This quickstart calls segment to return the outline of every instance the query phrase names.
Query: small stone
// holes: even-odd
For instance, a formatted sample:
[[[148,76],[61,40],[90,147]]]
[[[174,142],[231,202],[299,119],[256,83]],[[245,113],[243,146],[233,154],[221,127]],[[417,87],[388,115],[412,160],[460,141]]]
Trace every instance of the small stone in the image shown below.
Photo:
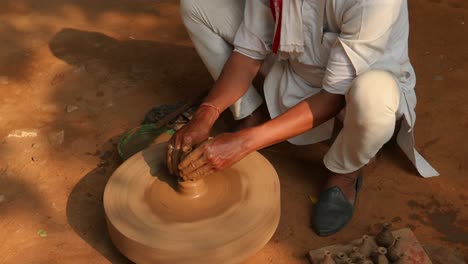
[[[75,105],[67,105],[66,108],[66,112],[69,113],[73,112],[79,109],[79,107]]]
[[[433,80],[437,81],[441,81],[444,80],[443,76],[441,75],[435,75],[433,78]]]
[[[37,234],[41,237],[47,237],[47,235],[48,235],[46,231],[42,229],[39,229],[37,232]]]
[[[62,131],[54,132],[49,134],[48,137],[50,144],[56,146],[61,145],[64,141],[64,130],[60,130]]]
[[[0,195],[0,203],[5,201],[5,195],[1,194]]]
[[[15,138],[32,138],[37,137],[38,133],[38,130],[36,129],[33,129],[29,130],[14,130],[9,133],[7,137],[8,138],[14,137]]]

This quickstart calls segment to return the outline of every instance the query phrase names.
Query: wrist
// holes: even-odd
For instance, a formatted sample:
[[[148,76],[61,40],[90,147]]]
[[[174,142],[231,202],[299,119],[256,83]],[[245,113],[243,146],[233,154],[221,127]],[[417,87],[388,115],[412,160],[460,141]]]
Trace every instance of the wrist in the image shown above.
[[[198,121],[200,121],[206,124],[211,127],[212,127],[218,118],[219,117],[219,113],[215,108],[204,106],[200,106],[195,113],[192,119],[194,121],[200,122]]]
[[[247,128],[237,132],[238,136],[242,138],[242,144],[243,148],[249,152],[255,151],[259,149],[260,149],[261,144],[260,139],[261,141],[261,137],[259,137],[259,128],[257,127],[253,127],[251,128]]]
[[[205,102],[201,103],[201,104],[199,108],[207,107],[208,108],[214,110],[217,114],[218,117],[221,113],[221,112],[220,108],[215,105],[215,104],[208,102]]]

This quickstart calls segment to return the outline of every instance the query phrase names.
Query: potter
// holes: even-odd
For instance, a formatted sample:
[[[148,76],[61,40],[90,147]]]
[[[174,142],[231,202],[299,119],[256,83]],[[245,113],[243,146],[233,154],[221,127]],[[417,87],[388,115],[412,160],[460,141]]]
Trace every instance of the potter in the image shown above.
[[[331,138],[335,117],[343,122],[343,127],[322,161],[328,170],[326,182],[315,209],[313,225],[317,234],[323,236],[331,235],[342,229],[352,218],[356,198],[363,180],[362,169],[396,132],[398,144],[424,178],[439,175],[414,148],[414,135],[416,95],[414,90],[416,77],[408,55],[408,12],[406,0],[359,0],[349,1],[325,0],[181,0],[181,12],[184,23],[198,53],[215,81],[214,86],[189,123],[172,137],[167,152],[169,170],[187,180],[196,179],[228,168],[252,152],[286,140],[297,145],[313,144]],[[221,113],[229,108],[238,123],[238,132],[221,134],[207,141],[211,128]],[[265,76],[263,98],[251,84],[257,73]],[[189,149],[203,143],[177,165],[183,150]],[[401,122],[401,128],[395,132],[396,122]]]

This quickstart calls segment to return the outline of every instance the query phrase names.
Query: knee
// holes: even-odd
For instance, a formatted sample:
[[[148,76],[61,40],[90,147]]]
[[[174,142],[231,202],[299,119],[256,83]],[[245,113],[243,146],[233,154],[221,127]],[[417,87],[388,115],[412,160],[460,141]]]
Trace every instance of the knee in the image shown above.
[[[369,71],[357,77],[354,81],[350,89],[346,95],[346,110],[345,123],[362,129],[381,130],[393,129],[395,125],[396,114],[400,101],[400,90],[397,82],[389,72],[381,71]]]
[[[400,98],[400,92],[398,84],[392,74],[388,72],[375,70],[373,71],[369,71],[356,77],[347,95],[347,104],[352,104],[356,108],[373,112],[378,111],[382,111],[395,113],[398,109]]]

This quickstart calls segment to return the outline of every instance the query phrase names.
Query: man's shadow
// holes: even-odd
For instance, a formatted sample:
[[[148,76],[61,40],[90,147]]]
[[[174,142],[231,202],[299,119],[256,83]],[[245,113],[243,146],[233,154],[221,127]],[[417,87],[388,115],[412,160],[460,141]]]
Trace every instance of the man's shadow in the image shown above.
[[[170,98],[174,101],[196,97],[212,84],[212,80],[198,56],[193,48],[179,45],[143,40],[118,40],[101,33],[85,31],[69,28],[64,28],[55,35],[49,42],[49,48],[56,57],[73,66],[78,70],[83,70],[98,80],[114,78],[124,78],[146,88],[153,90],[156,94],[163,93],[165,98]],[[126,87],[114,87],[120,89]],[[79,91],[74,91],[79,95]]]
[[[137,40],[127,40],[121,41],[97,32],[90,32],[67,28],[60,31],[52,38],[49,44],[50,50],[55,56],[78,69],[83,68],[93,76],[101,77],[104,75],[93,71],[105,71],[107,78],[119,77],[123,76],[138,83],[144,80],[148,85],[142,89],[163,89],[164,95],[163,100],[170,98],[175,101],[195,96],[205,90],[212,81],[193,48],[149,41]],[[87,153],[87,155],[94,155],[99,161],[95,168],[82,177],[72,190],[68,198],[66,212],[68,222],[77,234],[112,263],[130,263],[113,245],[108,235],[103,205],[103,194],[106,183],[114,171],[121,163],[116,148],[120,135],[110,139],[94,153]],[[58,99],[65,94],[69,95],[80,96],[82,91],[78,89],[58,89],[55,95]],[[92,125],[97,120],[88,120]],[[123,105],[115,105],[115,107],[126,107]],[[111,87],[116,90],[122,87]],[[190,83],[192,87],[185,87]],[[78,157],[83,153],[77,153]],[[128,110],[133,110],[127,106]]]

